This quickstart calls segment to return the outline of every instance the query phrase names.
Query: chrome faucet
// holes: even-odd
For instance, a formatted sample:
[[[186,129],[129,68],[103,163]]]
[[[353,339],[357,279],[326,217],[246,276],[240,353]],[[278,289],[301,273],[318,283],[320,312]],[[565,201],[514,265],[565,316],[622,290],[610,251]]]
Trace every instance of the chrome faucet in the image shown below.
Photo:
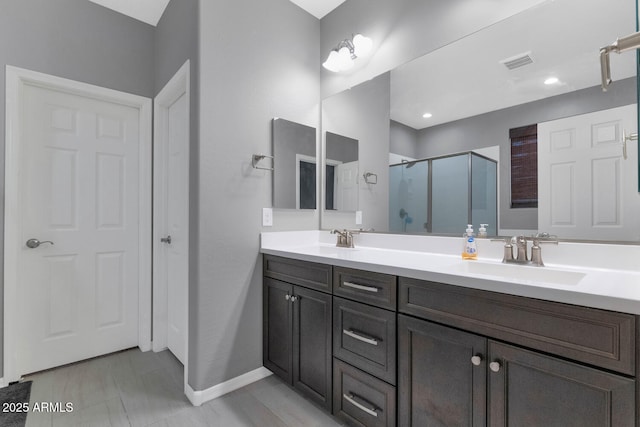
[[[367,228],[369,229],[359,228],[361,229],[353,230],[344,229],[342,230],[334,229],[329,232],[332,234],[337,234],[337,240],[336,247],[354,248],[354,242],[353,235],[363,233],[369,232],[373,232],[376,230],[373,228]]]
[[[336,246],[346,248],[354,248],[354,242],[353,235],[358,234],[361,232],[369,231],[373,231],[373,229],[365,230],[361,229],[357,230],[350,230],[344,229],[342,230],[334,229],[329,232],[332,234],[337,234],[337,239]]]
[[[525,265],[544,266],[541,254],[540,243],[547,243],[558,244],[557,236],[552,236],[547,233],[538,233],[534,236],[523,236],[525,235],[514,236],[505,240],[504,250],[503,263],[512,263]],[[531,249],[531,259],[528,258],[528,249],[527,244],[528,240],[533,242]],[[514,260],[513,245],[515,242],[516,252],[516,257]]]

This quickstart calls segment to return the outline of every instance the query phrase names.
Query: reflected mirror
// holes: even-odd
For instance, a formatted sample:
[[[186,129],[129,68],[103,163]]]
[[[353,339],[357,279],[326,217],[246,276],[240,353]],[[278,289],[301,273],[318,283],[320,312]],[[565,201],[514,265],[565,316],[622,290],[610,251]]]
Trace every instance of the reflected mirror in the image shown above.
[[[362,199],[362,183],[359,207],[363,212],[363,227],[384,231],[420,233],[435,232],[433,206],[440,203],[427,191],[415,193],[417,180],[423,181],[433,174],[422,160],[497,147],[497,156],[482,154],[496,161],[498,219],[488,227],[496,234],[506,235],[547,231],[562,238],[632,241],[640,240],[638,217],[640,197],[637,191],[637,142],[624,143],[624,135],[637,132],[637,106],[636,59],[633,53],[611,56],[614,83],[605,94],[600,87],[599,48],[635,31],[636,13],[634,0],[615,0],[604,2],[584,2],[576,0],[558,0],[543,3],[392,70],[389,79],[389,141],[387,146],[361,145],[360,156],[387,158],[387,171],[380,169],[378,182],[388,182],[386,218],[379,218],[379,205]],[[539,165],[534,173],[537,205],[512,203],[512,185],[518,172],[512,166],[516,164],[518,142],[510,138],[510,131],[533,125],[537,130],[537,150],[543,149],[545,155],[532,163]],[[456,197],[460,203],[473,197],[474,189],[468,191],[444,190],[445,197]],[[467,225],[461,218],[447,233],[460,234]],[[402,195],[414,197],[406,201],[407,207],[394,205]],[[438,214],[445,217],[466,210],[459,207]],[[333,95],[323,102],[323,127],[326,101],[331,102]],[[402,171],[407,185],[401,189]],[[482,221],[473,220],[476,230]],[[335,97],[354,92],[353,88]]]
[[[273,207],[283,209],[316,209],[316,166],[317,162],[316,151],[316,129],[302,124],[279,118],[274,118],[272,122],[273,150],[274,155],[273,186]]]
[[[325,132],[325,178],[325,210],[350,211],[356,211],[358,200],[358,173],[359,169],[358,156],[358,140],[329,132]]]

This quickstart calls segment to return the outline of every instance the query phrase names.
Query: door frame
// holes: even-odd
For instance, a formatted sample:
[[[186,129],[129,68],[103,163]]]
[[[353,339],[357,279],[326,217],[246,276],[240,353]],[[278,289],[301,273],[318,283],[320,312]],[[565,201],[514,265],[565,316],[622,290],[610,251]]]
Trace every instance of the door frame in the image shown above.
[[[188,121],[186,130],[187,135],[185,151],[187,161],[190,157],[190,61],[187,60],[154,99],[154,121],[153,174],[154,187],[153,214],[153,313],[153,351],[157,352],[168,348],[167,332],[168,326],[168,286],[166,270],[160,267],[165,265],[164,251],[160,240],[164,232],[158,225],[166,223],[166,190],[163,165],[166,165],[168,136],[166,131],[169,118],[169,109],[174,102],[182,96],[186,96],[186,104]],[[188,316],[188,303],[187,306],[187,323],[184,373],[186,386],[188,367],[188,331],[189,327]],[[188,261],[189,236],[187,231],[185,236],[187,252],[187,265]],[[189,231],[189,215],[185,219],[185,230]],[[187,178],[187,187],[190,182]],[[187,200],[189,195],[187,190]]]
[[[151,152],[152,142],[151,138],[152,108],[151,99],[144,97],[12,66],[6,66],[5,170],[4,273],[3,378],[0,382],[8,383],[19,380],[20,374],[17,370],[17,343],[20,338],[16,330],[17,314],[18,261],[21,248],[21,226],[19,183],[21,173],[20,162],[22,137],[21,130],[24,87],[29,85],[127,106],[139,110],[139,233],[138,237],[139,247],[138,258],[139,266],[138,289],[139,296],[138,319],[138,346],[143,351],[151,350],[151,227],[152,209]]]

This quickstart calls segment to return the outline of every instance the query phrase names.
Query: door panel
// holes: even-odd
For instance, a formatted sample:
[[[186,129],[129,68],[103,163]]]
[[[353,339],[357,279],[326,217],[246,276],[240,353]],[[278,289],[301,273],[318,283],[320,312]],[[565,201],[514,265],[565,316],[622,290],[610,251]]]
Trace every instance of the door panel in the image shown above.
[[[330,294],[326,294],[296,286],[294,290],[295,300],[293,304],[293,386],[330,411],[332,402],[331,393],[331,383],[332,371],[331,364],[332,326],[332,299]]]
[[[293,293],[293,286],[284,282],[264,277],[263,298],[263,365],[290,384],[292,380],[292,343],[291,334],[293,317],[290,298]]]
[[[168,348],[185,365],[187,338],[188,283],[188,219],[188,157],[187,153],[188,141],[188,114],[187,95],[182,95],[168,108],[168,163],[166,171],[167,187],[167,223],[166,228],[172,239],[171,244],[167,248],[168,311],[168,321],[167,340]]]
[[[489,361],[499,363],[499,370],[489,372],[489,425],[493,426],[528,427],[532,426],[559,427],[582,427],[586,426],[613,427],[630,427],[635,425],[635,380],[504,344],[489,341]]]
[[[638,145],[634,140],[623,144],[623,135],[635,132],[637,127],[637,108],[635,104],[538,124],[538,172],[539,218],[538,229],[567,238],[618,240],[640,240],[640,220],[637,213],[640,208],[640,195],[637,191],[638,173],[637,169]]]
[[[398,346],[399,364],[398,368],[399,406],[399,426],[486,426],[486,339],[483,337],[403,315],[398,315]],[[471,359],[475,356],[480,357],[479,365],[474,365]]]
[[[24,374],[135,346],[138,342],[139,172],[139,111],[135,108],[38,87],[26,85],[24,89],[24,117],[21,127],[23,137],[19,210],[22,217],[22,243],[31,238],[55,243],[44,243],[36,248],[23,247],[19,255],[18,310],[21,338],[18,345],[19,373]]]

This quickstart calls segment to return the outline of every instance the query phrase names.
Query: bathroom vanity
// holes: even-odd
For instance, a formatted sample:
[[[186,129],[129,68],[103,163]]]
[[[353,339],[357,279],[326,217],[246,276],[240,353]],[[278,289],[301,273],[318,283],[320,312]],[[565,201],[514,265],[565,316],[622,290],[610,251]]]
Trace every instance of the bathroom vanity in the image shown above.
[[[412,236],[370,236],[352,250],[333,247],[328,232],[264,233],[262,237],[264,276],[264,366],[348,424],[359,426],[465,425],[482,426],[638,426],[639,386],[636,378],[640,352],[640,272],[619,260],[614,269],[575,267],[549,263],[564,250],[558,249],[545,259],[550,267],[525,267],[520,277],[496,258],[500,245],[481,241],[487,259],[470,268],[454,255],[460,243],[455,239],[430,241]],[[600,263],[618,249],[600,247]],[[572,253],[589,249],[574,247]],[[625,246],[632,252],[638,247]]]

